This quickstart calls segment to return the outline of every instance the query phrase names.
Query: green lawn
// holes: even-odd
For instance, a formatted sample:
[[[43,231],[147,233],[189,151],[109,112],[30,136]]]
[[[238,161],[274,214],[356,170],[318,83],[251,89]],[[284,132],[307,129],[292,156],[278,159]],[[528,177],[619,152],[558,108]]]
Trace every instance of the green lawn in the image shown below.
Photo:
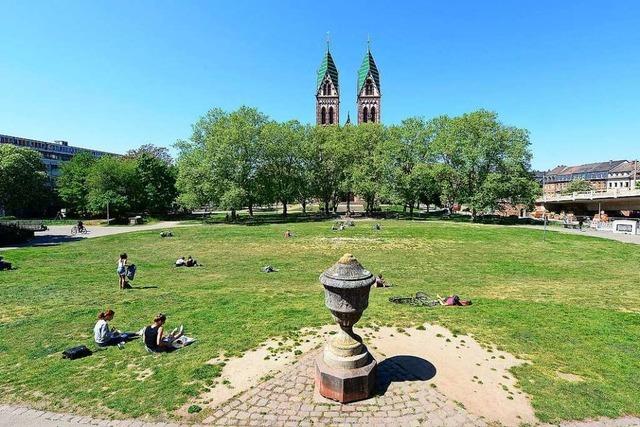
[[[540,230],[442,222],[383,221],[383,230],[376,233],[366,221],[341,233],[330,232],[330,222],[250,226],[234,225],[199,226],[175,229],[173,238],[160,239],[156,230],[86,240],[53,247],[20,249],[2,253],[19,269],[0,273],[0,401],[38,402],[48,407],[117,417],[164,416],[201,392],[220,370],[204,363],[221,352],[235,356],[272,336],[293,334],[302,327],[332,323],[317,276],[346,252],[353,252],[365,267],[382,274],[398,287],[372,292],[369,308],[359,324],[391,324],[400,326],[437,321],[455,331],[474,334],[476,338],[531,361],[513,371],[523,390],[530,394],[538,417],[545,421],[603,416],[640,415],[640,247],[588,237],[549,233],[544,243]],[[124,330],[137,330],[149,323],[156,311],[167,312],[169,329],[183,323],[188,333],[200,340],[195,345],[171,354],[151,356],[135,341],[121,351],[114,347],[77,361],[61,360],[61,350],[82,343],[91,344],[95,314],[108,306],[117,312],[112,324]],[[389,304],[390,295],[407,295],[421,290],[442,295],[454,292],[475,302],[465,309],[431,309]],[[117,289],[116,258],[124,250],[140,269],[134,285],[148,288],[122,292]],[[192,255],[206,266],[199,269],[175,269],[172,264],[178,255]],[[557,371],[579,375],[586,381],[574,383],[558,378]],[[271,264],[281,270],[273,274],[260,273],[260,266]],[[281,237],[287,227],[297,235],[288,241]],[[137,374],[148,369],[154,374],[141,381]]]

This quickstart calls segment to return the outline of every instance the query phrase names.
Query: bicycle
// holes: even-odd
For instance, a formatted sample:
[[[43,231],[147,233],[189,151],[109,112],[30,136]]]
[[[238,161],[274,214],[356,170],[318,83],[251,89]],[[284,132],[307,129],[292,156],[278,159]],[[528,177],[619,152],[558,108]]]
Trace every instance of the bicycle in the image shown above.
[[[77,225],[76,225],[72,227],[71,231],[71,235],[74,236],[78,234],[78,233],[82,234],[86,234],[89,232],[87,228],[86,227],[82,227],[80,230]]]

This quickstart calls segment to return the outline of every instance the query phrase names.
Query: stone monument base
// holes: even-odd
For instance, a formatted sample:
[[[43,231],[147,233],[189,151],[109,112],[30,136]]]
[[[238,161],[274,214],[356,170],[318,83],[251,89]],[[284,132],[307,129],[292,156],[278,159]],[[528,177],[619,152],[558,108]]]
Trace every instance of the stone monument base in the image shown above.
[[[322,396],[342,403],[346,403],[366,399],[372,396],[375,388],[377,361],[367,352],[369,360],[366,365],[359,368],[351,369],[338,368],[332,367],[326,364],[323,353],[319,354],[316,360],[315,367],[315,384],[316,388]]]

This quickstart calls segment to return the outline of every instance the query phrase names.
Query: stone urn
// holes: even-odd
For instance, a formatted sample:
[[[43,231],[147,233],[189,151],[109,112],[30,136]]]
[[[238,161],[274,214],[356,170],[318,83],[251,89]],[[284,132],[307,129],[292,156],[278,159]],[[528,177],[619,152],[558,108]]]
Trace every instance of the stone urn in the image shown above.
[[[375,282],[373,275],[362,266],[352,254],[345,254],[337,263],[321,274],[320,281],[325,289],[325,304],[340,328],[338,332],[326,344],[323,351],[316,360],[316,387],[322,396],[344,403],[365,399],[371,396],[374,390],[376,361],[368,351],[360,336],[354,333],[353,327],[368,306],[370,288]]]

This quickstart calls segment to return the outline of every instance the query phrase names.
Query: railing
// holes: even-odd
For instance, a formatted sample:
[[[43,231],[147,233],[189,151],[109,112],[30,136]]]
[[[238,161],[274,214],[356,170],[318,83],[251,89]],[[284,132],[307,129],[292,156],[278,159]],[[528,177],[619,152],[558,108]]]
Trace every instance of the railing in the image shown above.
[[[574,192],[570,194],[543,194],[543,196],[536,201],[540,202],[563,201],[589,200],[609,198],[632,197],[640,196],[640,189],[622,189],[618,188],[613,190],[601,191]]]

